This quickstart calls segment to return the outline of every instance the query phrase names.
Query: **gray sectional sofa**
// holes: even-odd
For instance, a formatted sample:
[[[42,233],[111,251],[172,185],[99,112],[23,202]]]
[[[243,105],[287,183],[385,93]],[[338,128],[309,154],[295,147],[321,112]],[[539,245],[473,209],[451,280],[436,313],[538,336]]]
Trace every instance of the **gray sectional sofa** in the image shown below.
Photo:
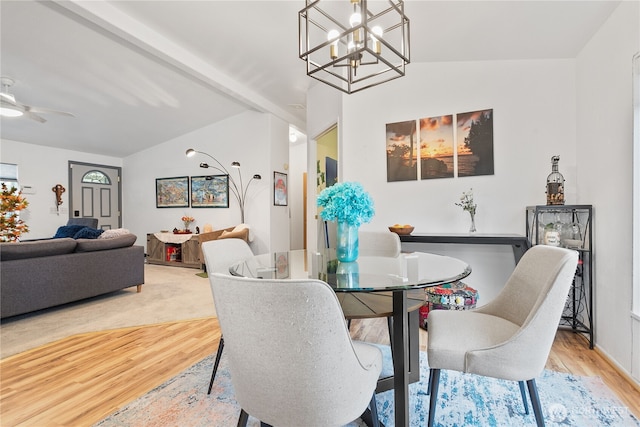
[[[107,239],[84,239],[62,238],[0,244],[0,318],[5,318],[104,294],[137,285],[139,293],[144,282],[144,247],[133,245],[137,237],[131,233]]]

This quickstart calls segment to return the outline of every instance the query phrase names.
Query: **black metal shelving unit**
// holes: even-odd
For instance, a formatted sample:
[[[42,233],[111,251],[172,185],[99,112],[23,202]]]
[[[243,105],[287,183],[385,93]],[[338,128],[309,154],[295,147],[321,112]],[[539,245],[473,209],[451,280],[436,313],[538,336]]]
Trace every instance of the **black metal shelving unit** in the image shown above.
[[[579,254],[579,262],[559,326],[572,329],[574,332],[583,334],[588,338],[590,350],[594,348],[593,317],[593,248],[592,244],[593,212],[593,205],[539,205],[526,207],[526,235],[532,245],[541,244],[550,244],[569,248],[577,250]]]

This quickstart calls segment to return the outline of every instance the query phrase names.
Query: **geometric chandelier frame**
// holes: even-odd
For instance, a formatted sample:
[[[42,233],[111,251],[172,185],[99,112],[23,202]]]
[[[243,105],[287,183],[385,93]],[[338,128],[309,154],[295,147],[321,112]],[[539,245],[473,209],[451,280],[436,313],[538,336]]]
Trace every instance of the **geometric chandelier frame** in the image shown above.
[[[404,13],[404,2],[400,0],[388,0],[384,1],[350,0],[331,1],[323,0],[306,0],[306,7],[299,12],[299,57],[306,61],[309,76],[348,94],[354,93],[406,75],[405,67],[410,61],[410,45],[409,20]]]

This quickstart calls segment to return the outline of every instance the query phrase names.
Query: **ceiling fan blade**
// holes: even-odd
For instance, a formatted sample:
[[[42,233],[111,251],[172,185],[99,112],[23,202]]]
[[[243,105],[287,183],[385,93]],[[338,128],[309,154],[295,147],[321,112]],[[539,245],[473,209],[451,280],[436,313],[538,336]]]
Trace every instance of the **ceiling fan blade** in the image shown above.
[[[4,102],[6,102],[15,106],[17,105],[16,101],[15,100],[15,96],[11,94],[3,92],[0,92],[0,99]]]
[[[28,107],[28,111],[34,113],[55,114],[62,115],[70,117],[76,117],[73,113],[56,110],[40,107]]]
[[[47,120],[39,115],[32,112],[30,108],[26,107],[28,108],[25,108],[24,115],[29,118],[33,120],[37,121],[41,123],[45,123]]]

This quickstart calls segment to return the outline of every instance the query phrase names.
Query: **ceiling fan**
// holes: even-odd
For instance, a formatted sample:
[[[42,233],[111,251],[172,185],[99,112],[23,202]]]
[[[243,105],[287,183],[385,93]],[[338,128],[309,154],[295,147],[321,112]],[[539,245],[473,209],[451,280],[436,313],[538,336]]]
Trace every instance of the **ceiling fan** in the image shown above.
[[[9,92],[9,88],[14,84],[14,79],[7,77],[0,77],[1,90],[0,91],[0,116],[7,117],[17,117],[24,116],[44,124],[47,120],[39,114],[56,114],[71,117],[76,117],[71,113],[46,108],[29,106],[16,101],[15,96]]]

